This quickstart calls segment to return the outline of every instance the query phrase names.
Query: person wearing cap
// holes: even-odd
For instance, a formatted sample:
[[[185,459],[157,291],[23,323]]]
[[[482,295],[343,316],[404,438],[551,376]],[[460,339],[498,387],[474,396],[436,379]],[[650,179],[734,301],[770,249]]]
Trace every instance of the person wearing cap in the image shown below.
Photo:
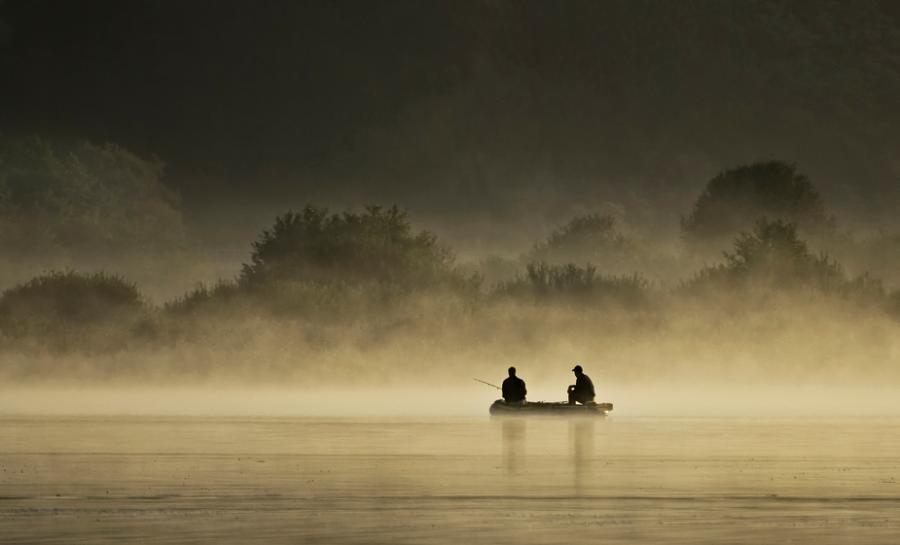
[[[525,382],[520,378],[516,376],[516,367],[509,367],[508,372],[509,376],[502,382],[502,393],[504,400],[508,403],[519,403],[524,402],[527,392]]]
[[[567,391],[568,395],[568,402],[571,406],[577,402],[584,404],[593,403],[595,396],[594,386],[591,380],[587,375],[583,373],[583,369],[580,365],[576,365],[572,370],[576,377],[576,383],[569,386]]]

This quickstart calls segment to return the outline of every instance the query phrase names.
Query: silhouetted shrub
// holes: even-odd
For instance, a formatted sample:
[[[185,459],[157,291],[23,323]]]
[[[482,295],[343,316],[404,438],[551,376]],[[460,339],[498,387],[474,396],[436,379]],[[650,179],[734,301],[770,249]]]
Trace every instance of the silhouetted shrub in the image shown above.
[[[499,295],[517,297],[532,297],[538,299],[565,299],[578,303],[585,303],[602,299],[611,299],[627,303],[637,303],[644,300],[650,283],[640,275],[622,276],[606,276],[598,275],[594,266],[590,264],[580,267],[574,264],[558,265],[550,265],[540,262],[527,265],[525,276],[513,281],[500,284],[495,292]]]
[[[234,282],[220,280],[210,287],[203,283],[182,296],[168,302],[164,305],[164,309],[171,314],[178,315],[190,314],[200,308],[205,306],[225,304],[241,295],[239,286]]]
[[[273,227],[265,231],[253,247],[250,263],[243,266],[240,281],[241,286],[253,289],[285,282],[344,283],[350,284],[371,283],[398,286],[408,289],[447,287],[463,288],[477,286],[477,279],[465,276],[454,267],[454,258],[450,250],[439,243],[434,235],[426,231],[414,233],[405,212],[397,208],[367,207],[363,213],[329,214],[327,209],[308,206],[300,213],[289,212],[277,218]]]
[[[546,240],[536,244],[528,256],[528,262],[542,262],[554,264],[572,263],[576,261],[600,264],[615,259],[620,259],[632,246],[618,229],[615,218],[607,215],[590,214],[576,217],[560,228],[553,231]]]
[[[796,227],[793,223],[777,220],[771,221],[758,221],[752,232],[742,232],[734,242],[734,252],[724,252],[725,263],[705,268],[683,286],[688,291],[716,289],[728,292],[743,288],[760,288],[791,291],[806,289],[869,300],[882,299],[884,294],[880,281],[863,275],[852,280],[848,280],[841,266],[825,254],[815,255],[810,252],[805,242],[798,237]]]
[[[102,273],[80,274],[70,271],[49,273],[7,290],[0,297],[0,334],[9,339],[31,341],[49,348],[71,348],[100,351],[121,346],[125,343],[147,317],[145,304],[135,286],[119,277]]]
[[[723,171],[707,183],[688,217],[682,220],[682,229],[690,240],[707,240],[733,236],[739,231],[750,228],[757,221],[765,218],[789,221],[809,232],[817,232],[833,228],[833,219],[827,215],[822,199],[808,178],[797,171],[795,166],[779,161],[766,161]]]

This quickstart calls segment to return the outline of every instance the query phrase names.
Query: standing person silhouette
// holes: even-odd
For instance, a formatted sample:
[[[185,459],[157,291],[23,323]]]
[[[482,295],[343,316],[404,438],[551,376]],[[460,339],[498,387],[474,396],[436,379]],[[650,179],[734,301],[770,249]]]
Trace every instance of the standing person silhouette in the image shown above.
[[[573,406],[576,402],[584,404],[593,403],[595,396],[594,386],[591,380],[587,375],[583,373],[583,369],[580,365],[576,365],[572,370],[576,377],[576,383],[569,386],[567,390],[568,396],[568,403]]]
[[[520,378],[516,376],[516,367],[509,367],[508,372],[509,376],[502,382],[502,393],[504,400],[508,403],[524,403],[527,392],[525,382]]]

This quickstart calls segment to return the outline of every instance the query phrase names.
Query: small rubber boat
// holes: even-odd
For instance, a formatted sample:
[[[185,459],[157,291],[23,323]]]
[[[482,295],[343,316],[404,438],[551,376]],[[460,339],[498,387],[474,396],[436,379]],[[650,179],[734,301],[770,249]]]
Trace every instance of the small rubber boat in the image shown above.
[[[573,416],[579,415],[590,416],[606,416],[613,408],[613,403],[570,404],[566,402],[532,402],[508,403],[501,399],[497,399],[490,407],[490,415],[540,415]]]

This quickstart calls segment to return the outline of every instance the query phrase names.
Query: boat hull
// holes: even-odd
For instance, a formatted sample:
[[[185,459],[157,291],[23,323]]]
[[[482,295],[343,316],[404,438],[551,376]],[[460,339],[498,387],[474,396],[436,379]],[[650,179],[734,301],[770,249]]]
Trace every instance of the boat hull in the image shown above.
[[[539,415],[568,416],[606,416],[613,408],[613,403],[592,403],[584,405],[578,404],[569,404],[565,402],[537,402],[507,403],[502,400],[497,400],[490,407],[490,415],[520,415],[524,416]]]

